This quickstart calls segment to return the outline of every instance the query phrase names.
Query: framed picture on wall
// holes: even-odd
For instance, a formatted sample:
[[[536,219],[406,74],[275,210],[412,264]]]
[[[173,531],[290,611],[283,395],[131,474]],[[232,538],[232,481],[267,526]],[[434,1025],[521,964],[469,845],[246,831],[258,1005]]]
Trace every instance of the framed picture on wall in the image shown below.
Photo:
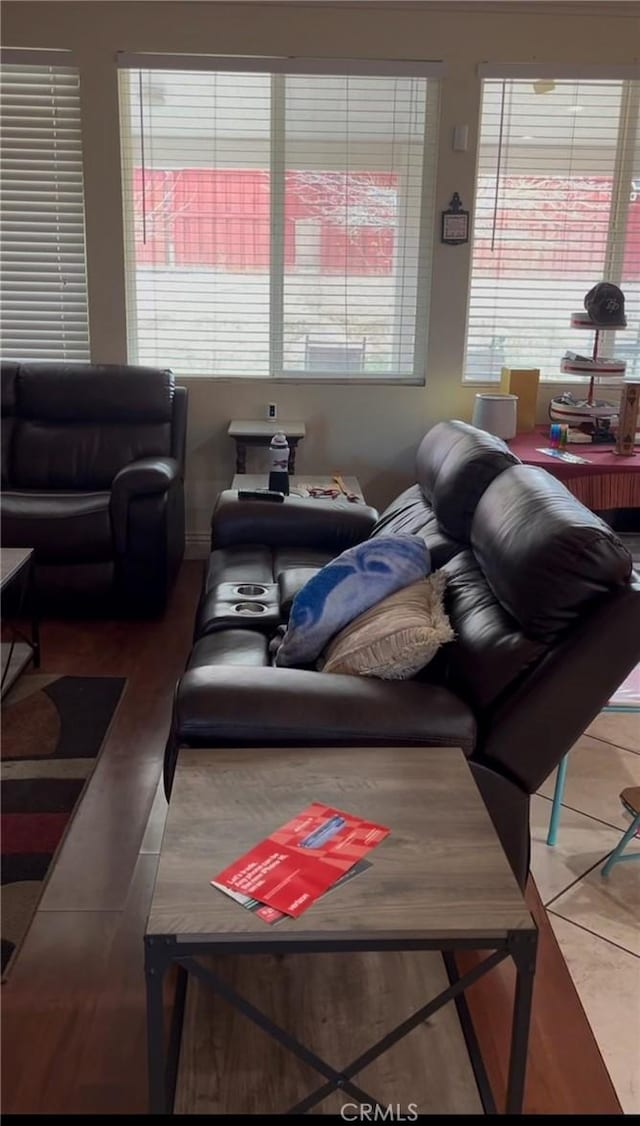
[[[452,197],[449,208],[442,211],[441,241],[447,244],[454,245],[468,242],[469,236],[469,212],[462,208],[462,202],[457,192]]]

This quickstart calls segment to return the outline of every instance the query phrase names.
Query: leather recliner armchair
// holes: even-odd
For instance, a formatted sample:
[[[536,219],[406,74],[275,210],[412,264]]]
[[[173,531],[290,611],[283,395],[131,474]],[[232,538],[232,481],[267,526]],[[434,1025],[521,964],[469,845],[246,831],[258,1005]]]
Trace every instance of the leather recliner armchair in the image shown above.
[[[65,603],[71,608],[85,605],[88,595],[108,608],[144,615],[162,611],[184,552],[184,464],[188,391],[175,387],[173,374],[167,370],[133,366],[6,362],[2,364],[2,545],[34,548],[38,592],[46,602]]]

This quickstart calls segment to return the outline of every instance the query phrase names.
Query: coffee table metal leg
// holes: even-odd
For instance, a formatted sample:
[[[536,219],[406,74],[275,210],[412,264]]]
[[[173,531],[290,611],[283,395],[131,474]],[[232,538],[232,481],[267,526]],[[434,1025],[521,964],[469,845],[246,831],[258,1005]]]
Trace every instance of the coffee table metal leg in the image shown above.
[[[188,977],[187,971],[175,962],[177,974],[175,991],[169,1036],[168,1056],[166,1073],[165,1092],[169,1110],[173,1111],[177,1082],[179,1058],[187,991]]]
[[[517,974],[513,1013],[508,1081],[505,1110],[507,1114],[522,1114],[526,1072],[533,988],[536,962],[537,932],[528,932],[521,934],[514,932],[509,939],[509,951],[516,967]]]
[[[176,957],[175,948],[170,952],[165,941],[148,935],[145,939],[149,1108],[151,1114],[171,1114],[173,1110],[188,974],[201,980],[286,1048],[316,1070],[328,1080],[288,1112],[301,1113],[310,1109],[335,1089],[339,1089],[361,1102],[375,1106],[376,1102],[353,1082],[353,1077],[449,1001],[458,999],[469,986],[510,955],[516,966],[517,976],[513,1015],[508,1082],[505,1113],[522,1114],[537,941],[537,932],[513,932],[509,937],[507,946],[496,949],[478,965],[460,977],[450,951],[445,954],[450,985],[339,1072],[328,1064],[232,989],[229,985],[191,956]],[[165,1047],[163,991],[165,972],[170,964],[175,964],[178,972],[168,1051]]]
[[[149,1110],[151,1114],[168,1114],[172,1108],[168,1105],[167,1078],[167,1069],[165,1049],[163,992],[164,973],[166,965],[159,955],[158,944],[151,939],[145,941],[145,960],[148,1070]]]
[[[489,1078],[487,1074],[480,1048],[467,1002],[465,992],[461,992],[454,999],[459,1022],[466,1045],[481,1101],[486,1115],[494,1115],[498,1113]],[[449,982],[453,984],[459,980],[459,975],[454,952],[450,950],[443,950],[442,955]]]
[[[40,668],[40,642],[39,615],[37,601],[37,589],[35,569],[35,563],[32,555],[29,566],[29,587],[31,607],[31,641],[33,653],[33,662],[34,668]]]

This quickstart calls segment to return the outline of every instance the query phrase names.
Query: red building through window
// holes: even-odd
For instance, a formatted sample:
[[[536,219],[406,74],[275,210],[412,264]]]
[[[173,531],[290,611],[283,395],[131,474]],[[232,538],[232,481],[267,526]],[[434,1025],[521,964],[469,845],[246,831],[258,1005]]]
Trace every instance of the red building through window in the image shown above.
[[[228,273],[269,271],[271,207],[269,172],[261,170],[192,168],[177,170],[147,169],[134,171],[136,263],[142,265],[214,268]],[[314,266],[321,274],[388,275],[393,272],[398,206],[398,177],[392,173],[364,172],[291,171],[286,173],[284,216],[284,267]],[[496,238],[492,249],[491,233],[478,229],[474,245],[474,268],[505,277],[536,269],[560,278],[575,273],[576,267],[604,260],[612,198],[612,181],[602,178],[509,177],[502,182],[495,220]],[[631,192],[622,276],[625,281],[640,280],[640,193]],[[479,182],[480,195],[494,192],[494,183]],[[572,246],[571,256],[566,254],[567,242]]]
[[[134,170],[136,261],[137,265],[205,267],[230,272],[265,272],[269,270],[271,206],[269,172],[250,170],[192,168],[179,170]],[[308,265],[309,245],[317,241],[316,267],[321,273],[390,274],[393,269],[396,216],[397,177],[393,174],[289,171],[285,177],[284,267],[294,268],[302,262]],[[309,239],[310,226],[316,226],[317,240]]]

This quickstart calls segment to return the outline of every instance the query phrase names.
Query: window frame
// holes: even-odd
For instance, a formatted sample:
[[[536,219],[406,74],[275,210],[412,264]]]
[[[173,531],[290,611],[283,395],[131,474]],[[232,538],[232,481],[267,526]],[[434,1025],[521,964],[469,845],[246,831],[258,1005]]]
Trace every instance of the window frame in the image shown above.
[[[210,379],[219,382],[268,381],[272,383],[419,386],[426,383],[427,371],[428,304],[435,239],[436,182],[439,141],[440,79],[447,71],[442,61],[369,60],[182,55],[122,51],[117,55],[118,73],[134,70],[150,72],[168,70],[250,72],[271,75],[270,179],[271,187],[269,286],[269,371],[263,374],[247,374],[179,372],[181,378]],[[327,370],[323,371],[284,367],[283,350],[285,333],[284,296],[286,281],[284,224],[285,204],[286,76],[313,75],[330,76],[414,77],[427,79],[421,157],[421,190],[417,202],[418,252],[414,284],[416,296],[411,335],[413,370],[402,374]],[[140,362],[137,349],[137,312],[135,290],[136,265],[133,209],[123,193],[123,201],[127,342],[129,362]],[[130,114],[125,85],[119,80],[122,173],[131,172],[129,163]],[[405,286],[406,269],[394,279],[394,305]],[[394,349],[404,349],[401,320],[394,323]]]
[[[636,129],[640,107],[640,65],[578,64],[539,64],[535,63],[505,64],[487,62],[479,64],[477,70],[480,86],[478,108],[476,162],[474,174],[474,211],[478,186],[482,137],[481,133],[485,85],[486,81],[563,80],[582,82],[597,81],[620,81],[623,85],[620,102],[626,107],[620,117],[621,125],[618,129],[612,191],[612,203],[607,236],[607,245],[603,276],[615,284],[621,284],[624,253],[623,239],[618,240],[614,237],[619,229],[626,230],[631,194],[625,190],[624,175],[631,181],[630,166],[633,159],[633,146],[626,144],[629,133]],[[500,384],[500,378],[480,380],[466,377],[473,274],[473,258],[475,231],[471,231],[463,356],[461,383],[466,388],[495,390]],[[586,388],[590,384],[587,376],[563,374],[558,370],[557,377],[540,377],[540,385],[550,390],[569,386]],[[601,334],[601,355],[614,348],[615,331]],[[604,375],[598,379],[598,389],[620,388],[620,378],[607,379]]]

